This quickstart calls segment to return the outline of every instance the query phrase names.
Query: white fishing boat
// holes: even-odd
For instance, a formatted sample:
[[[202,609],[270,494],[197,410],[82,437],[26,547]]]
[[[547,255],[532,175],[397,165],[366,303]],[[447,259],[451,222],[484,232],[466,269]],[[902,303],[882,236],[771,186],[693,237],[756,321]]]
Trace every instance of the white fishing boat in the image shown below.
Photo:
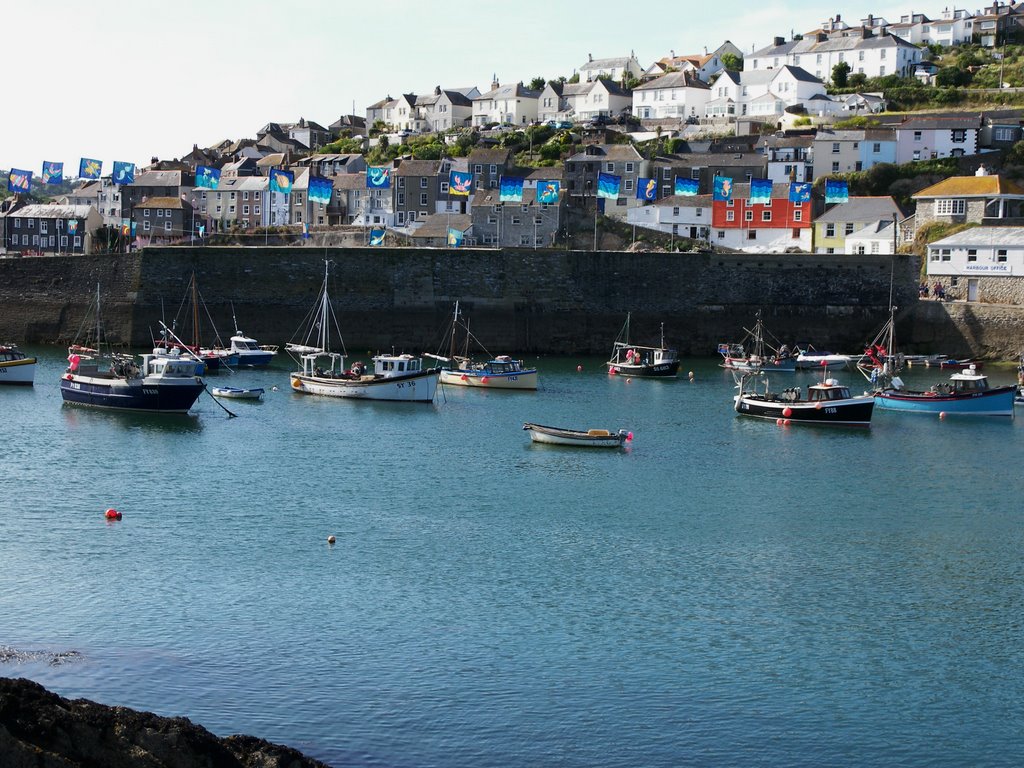
[[[848,367],[854,359],[851,355],[839,354],[818,350],[809,344],[797,344],[796,368],[801,370],[816,369],[826,366],[834,370]]]
[[[598,448],[612,448],[621,447],[633,439],[632,433],[624,429],[613,431],[605,429],[598,429],[578,430],[548,426],[530,423],[524,423],[523,430],[528,431],[533,442],[557,445]]]
[[[740,343],[722,343],[718,345],[718,351],[723,357],[722,367],[732,370],[754,372],[792,372],[796,370],[797,361],[796,356],[787,345],[779,343],[777,339],[771,338],[777,343],[771,344],[768,340],[769,334],[764,327],[759,309],[753,329],[744,329],[746,335]]]
[[[265,392],[264,388],[241,388],[226,386],[224,387],[215,387],[211,389],[212,395],[216,397],[234,399],[261,400]]]
[[[469,330],[469,323],[461,318],[458,301],[456,303],[450,332],[445,336],[450,342],[449,356],[430,354],[424,355],[448,364],[440,369],[440,382],[447,385],[510,390],[537,390],[537,369],[524,366],[523,360],[515,359],[508,355],[492,356]],[[488,359],[478,362],[471,357],[469,349],[471,340],[484,351]]]
[[[36,357],[29,357],[19,350],[17,345],[11,344],[0,345],[0,385],[32,385],[34,381],[34,375],[37,362]]]
[[[298,363],[300,369],[289,374],[292,391],[308,394],[351,399],[415,402],[433,402],[440,374],[440,368],[423,368],[422,359],[408,354],[378,354],[372,358],[374,369],[369,373],[362,362],[356,362],[346,370],[345,361],[347,357],[328,292],[328,268],[325,264],[325,277],[317,301],[310,313],[308,326],[302,341],[287,343],[286,350]],[[331,331],[334,327],[342,352],[333,351],[331,345]]]
[[[263,367],[270,364],[279,351],[279,347],[275,345],[261,345],[254,339],[244,334],[238,328],[238,324],[232,306],[232,319],[236,328],[235,335],[230,337],[230,353],[237,357],[237,365],[241,367]]]

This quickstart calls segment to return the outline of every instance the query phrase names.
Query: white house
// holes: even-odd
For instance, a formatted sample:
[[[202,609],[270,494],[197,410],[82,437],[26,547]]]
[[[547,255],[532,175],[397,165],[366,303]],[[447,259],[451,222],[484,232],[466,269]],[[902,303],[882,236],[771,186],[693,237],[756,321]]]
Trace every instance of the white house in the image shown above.
[[[495,80],[492,84],[491,90],[472,99],[472,126],[482,126],[492,123],[509,123],[515,125],[526,125],[538,118],[540,92],[525,88],[521,81],[515,84],[502,86]]]
[[[1024,226],[983,226],[961,231],[928,245],[927,270],[929,277],[948,278],[950,289],[969,301],[977,301],[983,294],[987,299],[1015,304],[1021,289],[1013,287],[1021,281],[1009,279],[1024,276]],[[966,278],[966,292],[959,281]]]
[[[896,35],[916,45],[936,44],[949,47],[972,41],[974,30],[974,16],[970,11],[946,7],[934,20],[921,13],[902,14],[900,21],[886,26],[890,34]]]
[[[670,233],[684,238],[707,240],[712,222],[712,196],[707,194],[692,196],[668,196],[645,206],[630,208],[627,212],[627,223],[665,233]]]
[[[826,96],[826,89],[823,82],[800,67],[784,65],[777,69],[745,71],[740,72],[724,71],[714,82],[711,89],[711,97],[706,106],[706,116],[778,116],[787,108],[801,103],[810,112],[815,98]]]
[[[895,162],[899,164],[934,158],[953,157],[978,154],[979,134],[982,128],[982,119],[979,115],[961,117],[911,117],[894,126],[896,137],[896,153]]]
[[[632,50],[628,57],[594,59],[592,55],[588,55],[588,61],[578,68],[580,82],[594,81],[600,77],[606,77],[616,81],[621,81],[627,72],[632,78],[639,78],[644,71]]]
[[[669,56],[665,57],[654,63],[643,72],[642,79],[646,80],[655,78],[673,71],[684,72],[689,71],[706,82],[725,68],[722,58],[724,54],[729,53],[742,59],[744,53],[727,39],[719,48],[711,52],[705,47],[703,54],[697,54],[678,56],[672,50]]]
[[[848,63],[851,73],[861,73],[870,78],[894,74],[909,77],[922,57],[922,49],[884,30],[877,32],[865,27],[829,32],[821,30],[805,35],[802,39],[786,41],[783,37],[776,37],[771,45],[749,54],[744,60],[745,70],[777,69],[785,65],[801,67],[822,81],[831,80],[833,68],[841,62]]]
[[[418,117],[422,120],[422,130],[428,132],[440,132],[469,125],[472,117],[472,98],[479,95],[479,91],[474,87],[468,95],[460,90],[442,89],[438,85],[430,95],[417,96],[415,102]]]
[[[877,220],[845,237],[845,253],[850,255],[867,253],[874,254],[894,254],[895,240],[898,235],[894,235],[894,223],[890,220]]]
[[[642,119],[649,119],[702,117],[711,92],[709,85],[690,72],[679,71],[666,74],[637,86],[632,93],[632,114]]]
[[[542,122],[562,118],[577,120],[586,120],[599,116],[614,116],[620,114],[631,106],[632,100],[631,92],[627,91],[614,81],[601,78],[588,82],[572,83],[549,82],[539,96],[538,117]]]

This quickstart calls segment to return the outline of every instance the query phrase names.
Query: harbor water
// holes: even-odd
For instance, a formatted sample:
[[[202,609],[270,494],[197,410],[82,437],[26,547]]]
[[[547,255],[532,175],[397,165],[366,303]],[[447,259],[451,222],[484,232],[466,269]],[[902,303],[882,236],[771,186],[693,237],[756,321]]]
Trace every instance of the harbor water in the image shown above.
[[[540,391],[529,393],[443,388],[434,405],[340,401],[291,393],[286,358],[267,370],[210,376],[210,384],[267,388],[263,402],[222,401],[234,419],[205,393],[187,417],[159,417],[97,412],[62,405],[58,385],[65,355],[43,348],[34,387],[0,389],[5,435],[0,489],[0,645],[20,652],[1,656],[0,675],[31,677],[59,694],[193,719],[219,735],[246,733],[289,745],[334,766],[455,767],[752,765],[1015,766],[1024,762],[1024,438],[1024,419],[931,417],[876,411],[871,429],[784,427],[734,414],[732,377],[711,359],[684,360],[678,381],[652,381],[607,377],[599,359],[527,359],[540,370]],[[574,428],[630,429],[636,437],[626,450],[585,450],[530,444],[523,421]],[[945,381],[951,371],[913,369],[907,383]],[[781,387],[814,383],[811,373],[779,374]],[[833,374],[858,393],[866,385],[855,370]],[[1013,366],[990,372],[996,384],[1014,380]],[[119,523],[104,520],[107,507],[123,513]]]

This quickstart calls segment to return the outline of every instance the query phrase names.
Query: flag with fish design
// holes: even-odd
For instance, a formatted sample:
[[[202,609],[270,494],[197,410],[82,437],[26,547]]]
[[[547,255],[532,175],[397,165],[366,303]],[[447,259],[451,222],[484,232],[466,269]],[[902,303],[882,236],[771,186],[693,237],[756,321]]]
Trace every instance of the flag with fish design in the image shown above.
[[[800,204],[810,201],[812,185],[808,182],[794,182],[790,184],[789,197],[789,202]]]
[[[309,189],[308,193],[310,202],[315,204],[328,205],[331,200],[333,192],[333,182],[329,179],[316,177],[309,180]]]
[[[749,202],[753,204],[763,204],[770,203],[772,198],[773,182],[769,179],[751,179],[749,193]]]
[[[451,170],[449,177],[449,194],[459,196],[469,196],[472,187],[473,175],[469,173]]]
[[[728,177],[717,176],[714,178],[713,197],[713,201],[732,201],[733,183],[732,179]]]
[[[825,203],[844,203],[849,202],[849,193],[847,181],[825,179]]]
[[[452,228],[448,228],[447,242],[449,246],[457,247],[461,246],[464,238],[464,233],[458,229]]]
[[[42,180],[43,184],[61,184],[63,181],[63,162],[56,162],[44,161],[42,169]]]
[[[387,167],[375,167],[369,166],[366,172],[366,187],[373,189],[383,189],[390,188],[391,184],[391,168]]]
[[[114,161],[113,182],[118,185],[128,185],[134,183],[135,173],[135,164],[130,162]]]
[[[271,192],[278,192],[286,195],[290,195],[294,181],[294,174],[289,171],[274,169],[270,171],[270,182],[269,186]]]
[[[213,190],[218,188],[221,171],[218,169],[206,166],[197,166],[196,173],[195,187],[205,188]]]
[[[67,230],[69,234],[73,235],[77,234],[79,223],[77,219],[71,219],[67,221]]]
[[[599,171],[597,187],[597,197],[605,199],[618,199],[621,180],[620,176]]]
[[[676,176],[674,182],[674,194],[681,196],[696,196],[699,191],[699,180],[683,178]]]
[[[560,182],[557,180],[547,180],[537,182],[536,195],[536,199],[539,204],[546,205],[558,204],[560,197]]]
[[[637,179],[636,198],[641,200],[652,201],[657,200],[657,184],[656,179],[650,178],[644,178],[642,177]]]
[[[523,199],[523,190],[524,182],[521,177],[509,177],[501,176],[499,186],[499,202],[521,202]]]
[[[370,229],[369,242],[369,246],[381,246],[384,244],[386,229]]]
[[[8,190],[13,193],[28,194],[31,189],[32,172],[13,168],[9,171],[8,178]]]
[[[102,171],[102,162],[98,160],[86,158],[82,158],[80,161],[79,177],[87,179],[99,179]]]

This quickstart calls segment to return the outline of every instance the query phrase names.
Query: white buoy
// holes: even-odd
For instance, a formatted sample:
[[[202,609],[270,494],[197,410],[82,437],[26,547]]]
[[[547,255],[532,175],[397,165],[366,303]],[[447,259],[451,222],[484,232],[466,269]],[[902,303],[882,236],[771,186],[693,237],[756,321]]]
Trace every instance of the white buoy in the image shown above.
[[[334,535],[328,535],[327,540],[328,544],[332,545],[335,544],[336,539]]]

